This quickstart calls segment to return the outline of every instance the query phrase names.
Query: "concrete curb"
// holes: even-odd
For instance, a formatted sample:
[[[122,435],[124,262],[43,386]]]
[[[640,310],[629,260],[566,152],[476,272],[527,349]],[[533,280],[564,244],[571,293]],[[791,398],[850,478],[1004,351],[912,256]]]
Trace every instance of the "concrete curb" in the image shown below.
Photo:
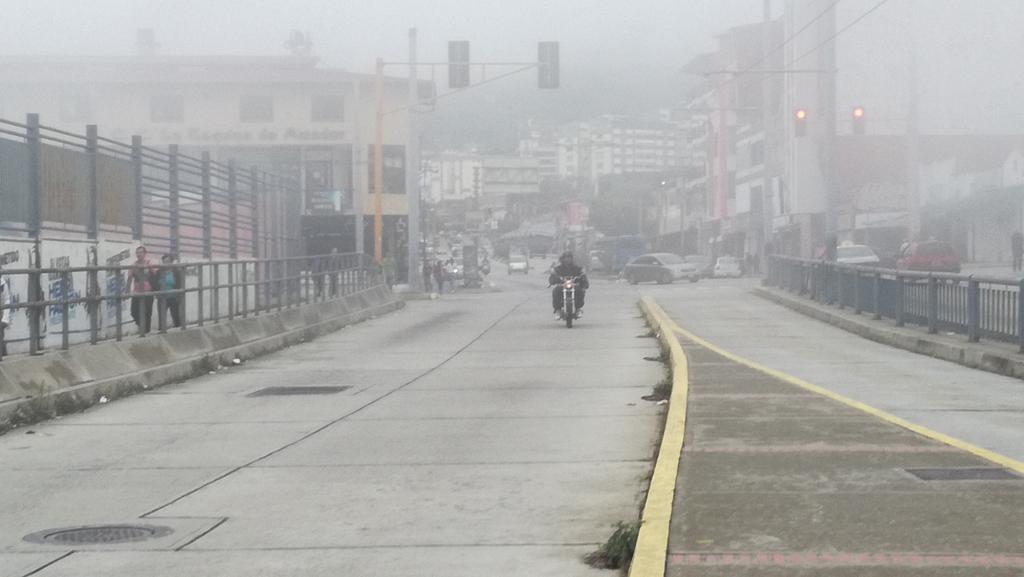
[[[760,297],[815,319],[832,325],[872,341],[965,366],[1019,379],[1024,379],[1024,357],[1007,347],[946,340],[914,329],[897,327],[850,313],[843,312],[772,289],[756,286],[752,292]]]
[[[0,432],[18,424],[32,422],[83,409],[99,402],[102,396],[109,400],[204,374],[220,365],[231,365],[235,357],[244,360],[279,350],[404,307],[406,303],[397,299],[385,287],[375,287],[329,302],[319,303],[203,326],[122,341],[76,346],[67,351],[54,351],[41,356],[9,359],[0,364]]]
[[[673,384],[665,427],[641,518],[641,524],[629,573],[629,577],[661,577],[665,576],[670,524],[677,483],[678,470],[685,434],[688,391],[688,366],[685,354],[673,328],[673,324],[665,312],[649,297],[642,297],[640,307],[648,322],[668,351]]]

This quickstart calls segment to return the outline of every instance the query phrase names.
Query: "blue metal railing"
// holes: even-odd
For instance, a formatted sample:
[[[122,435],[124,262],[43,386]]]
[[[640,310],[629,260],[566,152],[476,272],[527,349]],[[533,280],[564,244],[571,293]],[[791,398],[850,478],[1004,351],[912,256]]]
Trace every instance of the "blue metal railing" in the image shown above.
[[[851,265],[781,256],[769,257],[766,279],[768,284],[817,301],[872,316],[877,319],[892,319],[899,327],[908,324],[923,326],[932,334],[942,331],[966,335],[970,342],[978,342],[981,338],[1014,343],[1024,353],[1024,280],[969,275],[897,270]]]

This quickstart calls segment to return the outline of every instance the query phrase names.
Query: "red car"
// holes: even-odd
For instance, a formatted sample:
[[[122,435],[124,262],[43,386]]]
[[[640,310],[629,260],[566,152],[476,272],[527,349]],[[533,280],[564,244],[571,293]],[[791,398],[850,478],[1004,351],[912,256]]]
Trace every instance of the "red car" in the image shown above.
[[[959,273],[961,269],[960,259],[953,248],[946,242],[938,241],[912,242],[903,249],[897,261],[897,269],[932,272]]]

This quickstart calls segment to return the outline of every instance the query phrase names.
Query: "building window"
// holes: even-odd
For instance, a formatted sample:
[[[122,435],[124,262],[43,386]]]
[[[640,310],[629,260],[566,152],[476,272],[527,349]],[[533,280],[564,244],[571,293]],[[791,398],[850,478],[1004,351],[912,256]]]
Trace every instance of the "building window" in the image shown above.
[[[345,118],[344,103],[344,97],[341,95],[314,95],[311,101],[311,120],[314,122],[343,122]]]
[[[751,144],[750,150],[751,166],[758,166],[764,164],[764,141],[758,141]]]
[[[182,94],[158,94],[152,96],[150,108],[151,110],[151,121],[155,123],[179,123],[184,122],[184,99]]]
[[[272,122],[274,118],[274,106],[273,97],[269,95],[241,95],[239,103],[239,121],[249,123]]]

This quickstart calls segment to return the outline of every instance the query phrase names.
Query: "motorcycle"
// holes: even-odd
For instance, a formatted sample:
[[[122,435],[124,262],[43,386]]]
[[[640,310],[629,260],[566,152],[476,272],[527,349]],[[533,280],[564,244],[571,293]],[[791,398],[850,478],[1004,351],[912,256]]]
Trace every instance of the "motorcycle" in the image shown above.
[[[561,277],[560,282],[562,289],[562,308],[560,312],[560,316],[565,322],[567,328],[572,328],[573,322],[579,318],[579,312],[576,308],[576,293],[579,276],[572,277]]]

